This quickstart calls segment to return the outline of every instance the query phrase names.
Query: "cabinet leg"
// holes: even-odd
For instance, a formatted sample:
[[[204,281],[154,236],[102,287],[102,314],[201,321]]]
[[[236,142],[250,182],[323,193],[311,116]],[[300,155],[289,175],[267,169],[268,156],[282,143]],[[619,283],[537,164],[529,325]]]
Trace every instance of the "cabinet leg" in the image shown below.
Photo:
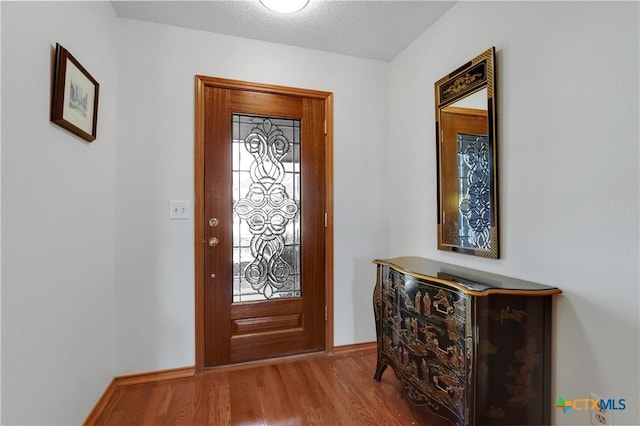
[[[374,376],[374,380],[379,382],[381,379],[382,375],[386,369],[388,365],[386,362],[381,362],[379,358],[377,362],[376,371]]]

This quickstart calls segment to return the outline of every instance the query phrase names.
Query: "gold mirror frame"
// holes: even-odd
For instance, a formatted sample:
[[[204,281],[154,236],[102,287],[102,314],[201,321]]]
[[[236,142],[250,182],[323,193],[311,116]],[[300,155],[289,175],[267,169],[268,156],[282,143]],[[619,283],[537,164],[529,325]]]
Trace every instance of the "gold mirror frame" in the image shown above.
[[[435,83],[435,94],[438,206],[438,249],[490,258],[499,259],[497,154],[495,60],[495,48],[492,47]]]

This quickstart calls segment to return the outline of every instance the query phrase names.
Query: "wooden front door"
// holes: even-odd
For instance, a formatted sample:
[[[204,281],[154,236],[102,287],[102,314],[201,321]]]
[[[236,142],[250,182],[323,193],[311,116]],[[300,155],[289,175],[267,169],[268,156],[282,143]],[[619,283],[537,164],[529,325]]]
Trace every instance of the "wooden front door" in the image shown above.
[[[321,350],[325,350],[325,233],[327,224],[326,175],[325,159],[326,93],[305,91],[198,77],[197,98],[197,134],[201,134],[202,162],[201,200],[196,199],[196,208],[202,211],[196,237],[202,245],[201,256],[203,263],[199,269],[203,309],[204,367]]]

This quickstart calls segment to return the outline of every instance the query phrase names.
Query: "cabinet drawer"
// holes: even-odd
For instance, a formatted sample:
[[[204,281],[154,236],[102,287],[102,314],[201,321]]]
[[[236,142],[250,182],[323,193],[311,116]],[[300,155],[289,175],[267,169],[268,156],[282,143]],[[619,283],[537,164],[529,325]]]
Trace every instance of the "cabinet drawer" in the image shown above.
[[[410,347],[411,351],[417,355],[424,356],[431,352],[430,357],[435,359],[461,376],[465,375],[465,360],[467,351],[470,359],[472,347],[466,343],[472,336],[472,330],[470,318],[471,310],[471,298],[463,292],[401,274],[390,270],[390,276],[393,287],[387,306],[391,305],[390,317],[393,318],[394,328],[400,340]]]

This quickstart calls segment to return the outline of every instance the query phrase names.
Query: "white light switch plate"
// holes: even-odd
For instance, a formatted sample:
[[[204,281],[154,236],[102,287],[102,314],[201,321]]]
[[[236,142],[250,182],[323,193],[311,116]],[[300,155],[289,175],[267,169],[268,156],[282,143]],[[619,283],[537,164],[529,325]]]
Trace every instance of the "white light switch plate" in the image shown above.
[[[186,200],[170,200],[170,219],[190,219],[190,201]]]

